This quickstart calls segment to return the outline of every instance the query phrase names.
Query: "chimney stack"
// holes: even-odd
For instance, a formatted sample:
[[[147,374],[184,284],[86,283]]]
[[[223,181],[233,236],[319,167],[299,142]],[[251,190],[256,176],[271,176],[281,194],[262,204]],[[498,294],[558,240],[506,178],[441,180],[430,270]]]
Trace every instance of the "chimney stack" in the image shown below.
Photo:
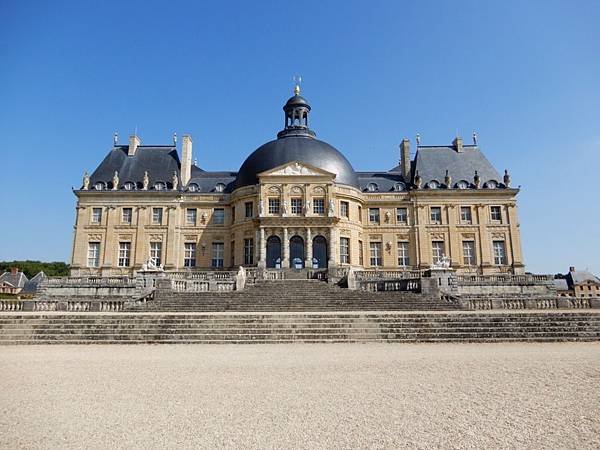
[[[460,153],[463,152],[463,141],[461,137],[457,136],[454,140],[453,143],[454,149],[455,147],[456,152]]]
[[[18,272],[18,268],[16,267],[11,267],[11,274],[14,276],[16,276]]]
[[[132,156],[135,155],[137,148],[141,143],[140,138],[136,135],[132,135],[129,137],[129,141],[128,156]]]
[[[405,182],[409,182],[410,180],[411,167],[410,152],[410,141],[404,137],[400,145],[400,164],[402,172],[403,177]]]
[[[181,179],[183,186],[187,185],[191,177],[192,153],[192,139],[190,135],[183,135],[182,146],[181,171]]]

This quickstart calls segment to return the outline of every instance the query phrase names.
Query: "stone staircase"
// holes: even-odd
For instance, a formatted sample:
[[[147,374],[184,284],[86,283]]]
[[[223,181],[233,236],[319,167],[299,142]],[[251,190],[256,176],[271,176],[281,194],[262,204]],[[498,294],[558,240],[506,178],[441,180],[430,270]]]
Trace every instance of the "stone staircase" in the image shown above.
[[[0,313],[0,344],[100,344],[216,343],[307,343],[420,342],[491,342],[514,341],[537,342],[564,341],[600,341],[600,312],[571,312],[558,310],[551,312],[469,312],[465,311],[417,313],[406,312],[372,313],[246,313],[181,313],[177,314],[149,313],[45,313]]]
[[[435,297],[409,292],[379,292],[353,291],[320,281],[319,280],[298,280],[257,281],[255,285],[248,285],[244,291],[176,293],[158,293],[154,301],[148,304],[144,309],[150,311],[179,312],[187,311],[202,312],[288,312],[333,311],[399,311],[403,310],[424,311],[457,310],[461,308],[457,304]]]

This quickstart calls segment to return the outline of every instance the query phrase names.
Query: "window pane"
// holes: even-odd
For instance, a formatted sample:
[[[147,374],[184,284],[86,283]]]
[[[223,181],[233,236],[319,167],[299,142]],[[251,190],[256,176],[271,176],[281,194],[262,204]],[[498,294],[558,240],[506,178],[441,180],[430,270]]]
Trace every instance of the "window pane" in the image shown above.
[[[196,225],[197,214],[197,210],[194,208],[188,208],[186,211],[186,223],[189,225]]]
[[[460,210],[460,215],[461,213],[460,219],[462,223],[466,223],[468,224],[472,223],[472,218],[471,207],[461,207]]]
[[[122,213],[122,222],[127,223],[131,223],[132,221],[132,208],[123,208]]]
[[[295,215],[299,215],[302,214],[302,199],[300,198],[292,198],[291,201],[291,214]]]
[[[397,208],[396,211],[396,217],[397,223],[407,223],[407,209],[405,208]]]
[[[213,221],[214,224],[218,224],[220,225],[224,224],[224,209],[222,209],[218,208],[214,210]]]
[[[404,267],[409,265],[408,243],[409,242],[399,242],[397,243],[398,251],[398,265]]]
[[[153,224],[158,224],[158,225],[162,224],[163,211],[162,208],[153,208],[152,213],[152,220]]]
[[[343,263],[349,263],[349,248],[350,244],[349,242],[349,238],[344,237],[340,237],[340,262]]]
[[[373,266],[381,266],[382,264],[382,243],[380,242],[371,242],[370,245],[370,265]]]
[[[162,263],[162,243],[160,242],[151,242],[150,245],[150,259],[153,264],[159,267]]]
[[[502,221],[501,208],[500,206],[492,206],[491,209],[491,220],[494,221],[500,222]]]
[[[211,264],[213,268],[222,268],[224,265],[224,243],[220,242],[213,242],[212,245],[212,264]]]
[[[325,213],[324,199],[322,198],[318,198],[313,200],[313,210],[314,214],[318,214],[320,215]]]
[[[245,205],[245,216],[246,218],[250,218],[253,217],[253,202],[246,202]]]
[[[118,262],[118,266],[121,267],[129,267],[130,263],[130,257],[131,243],[129,242],[120,242],[119,245]]]
[[[195,267],[196,265],[196,243],[185,243],[184,246],[184,267]]]
[[[506,265],[507,263],[506,254],[505,241],[493,241],[494,264],[499,265]]]
[[[441,262],[443,257],[444,257],[444,242],[442,241],[433,241],[432,244],[432,258],[434,263],[439,263]]]
[[[474,242],[472,241],[463,241],[463,261],[464,265],[470,265],[468,266],[476,265],[475,253],[475,249]]]
[[[102,216],[102,208],[93,208],[92,215],[92,223],[96,223],[97,224],[101,222]]]
[[[441,208],[439,207],[431,207],[430,211],[431,213],[431,222],[434,223],[441,223]]]
[[[252,238],[246,238],[248,239],[244,239],[244,264],[249,265],[253,264],[254,249],[253,240]]]
[[[88,259],[87,263],[88,267],[99,267],[100,243],[101,242],[89,242],[88,249]]]
[[[342,217],[348,218],[349,216],[349,203],[345,201],[342,201],[340,204],[340,213]]]
[[[280,199],[278,198],[269,198],[268,201],[268,210],[269,214],[273,214],[274,215],[279,214],[280,210]]]
[[[369,222],[374,223],[379,223],[380,219],[380,213],[379,208],[369,208]]]

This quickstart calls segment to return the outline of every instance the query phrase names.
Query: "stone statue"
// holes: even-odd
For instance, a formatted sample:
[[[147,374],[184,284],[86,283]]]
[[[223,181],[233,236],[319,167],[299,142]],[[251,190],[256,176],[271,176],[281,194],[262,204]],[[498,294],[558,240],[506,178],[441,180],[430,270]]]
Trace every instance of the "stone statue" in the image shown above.
[[[419,174],[418,170],[417,170],[415,175],[414,182],[417,189],[420,189],[422,184],[422,179],[420,175]]]
[[[476,189],[479,189],[481,185],[481,181],[480,176],[479,176],[477,171],[475,171],[474,178],[474,184]]]
[[[264,204],[263,200],[260,200],[259,203],[259,216],[263,216],[264,212]]]
[[[311,202],[308,198],[305,203],[305,214],[306,214],[310,213]]]
[[[510,174],[507,172],[509,171],[505,169],[505,171],[503,179],[505,187],[510,187],[511,179]]]
[[[236,275],[236,290],[240,291],[244,289],[246,282],[246,271],[244,267],[239,265],[239,269],[237,274]]]
[[[329,216],[333,216],[334,214],[334,202],[331,198],[329,201],[328,208],[328,212]]]
[[[177,190],[178,189],[178,185],[179,181],[178,178],[177,173],[175,170],[173,173],[172,180],[173,190]]]
[[[288,213],[288,207],[287,200],[284,200],[283,203],[283,213],[284,215]]]
[[[385,216],[385,222],[388,223],[390,222],[391,216],[390,212],[388,211],[386,211]]]
[[[112,190],[118,190],[119,182],[119,180],[118,171],[116,171],[115,170],[114,175],[112,180],[113,186]]]
[[[437,261],[434,261],[431,267],[433,269],[449,269],[451,266],[451,260],[448,256],[444,255]]]
[[[142,266],[140,271],[145,272],[149,272],[147,271],[154,272],[160,272],[164,271],[163,266],[161,265],[156,265],[153,258],[149,258],[147,262],[142,264]]]
[[[83,190],[88,190],[89,188],[90,182],[90,178],[87,172],[87,171],[84,172],[83,181]]]
[[[445,181],[444,181],[447,188],[451,188],[452,179],[450,175],[448,170],[446,170],[445,177]]]
[[[148,190],[149,183],[149,179],[148,172],[146,171],[144,172],[143,183],[143,190]]]

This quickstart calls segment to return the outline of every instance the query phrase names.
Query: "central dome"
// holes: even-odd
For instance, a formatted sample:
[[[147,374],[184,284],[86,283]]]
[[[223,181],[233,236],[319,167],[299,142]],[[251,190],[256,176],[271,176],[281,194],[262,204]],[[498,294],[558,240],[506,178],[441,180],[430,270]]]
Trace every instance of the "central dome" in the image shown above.
[[[351,164],[337,149],[325,142],[316,139],[314,132],[308,128],[308,115],[311,108],[304,98],[299,95],[299,88],[297,87],[295,96],[289,99],[283,108],[285,113],[285,129],[278,133],[278,138],[263,145],[256,150],[244,161],[237,175],[236,187],[258,184],[258,174],[282,165],[295,161],[308,164],[336,175],[335,183],[346,184],[358,188],[358,178]]]

